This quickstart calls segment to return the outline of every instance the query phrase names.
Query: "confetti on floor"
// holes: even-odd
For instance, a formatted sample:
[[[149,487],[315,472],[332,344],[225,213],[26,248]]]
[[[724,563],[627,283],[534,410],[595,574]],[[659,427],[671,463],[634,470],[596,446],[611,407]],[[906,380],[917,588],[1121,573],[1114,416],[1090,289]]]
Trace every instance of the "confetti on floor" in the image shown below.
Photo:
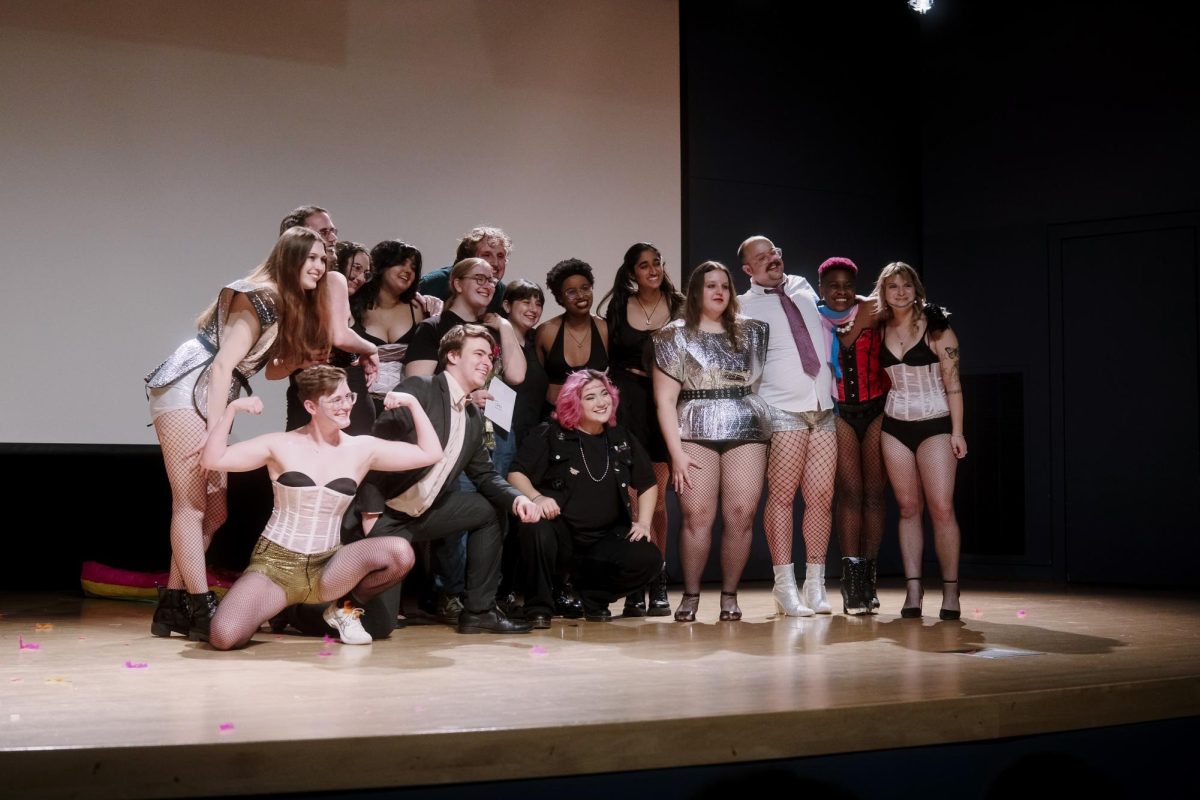
[[[1021,609],[1017,611],[1017,617],[1023,620],[1026,616],[1026,611],[1023,609]]]
[[[546,648],[539,645],[534,645],[530,651],[531,656],[543,656],[549,654]]]
[[[219,730],[221,733],[225,733],[233,731],[235,727],[233,723],[226,722],[219,725]]]
[[[24,641],[23,637],[19,636],[19,650],[24,651],[40,650],[40,644]]]
[[[144,669],[148,668],[148,663],[140,662],[136,662],[128,660],[124,662],[124,667],[128,669]]]

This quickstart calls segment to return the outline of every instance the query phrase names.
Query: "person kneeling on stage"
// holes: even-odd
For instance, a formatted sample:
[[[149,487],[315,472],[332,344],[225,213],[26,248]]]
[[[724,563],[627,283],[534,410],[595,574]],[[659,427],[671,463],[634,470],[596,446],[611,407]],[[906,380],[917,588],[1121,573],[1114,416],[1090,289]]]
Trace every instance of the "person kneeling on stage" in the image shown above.
[[[635,438],[615,423],[619,395],[605,373],[589,369],[571,373],[562,387],[552,419],[529,432],[508,475],[509,482],[538,505],[542,520],[520,525],[520,537],[526,568],[525,615],[535,628],[549,628],[554,606],[553,578],[567,568],[583,600],[586,620],[600,621],[612,619],[607,604],[648,583],[662,569],[661,553],[650,540],[650,524],[656,501],[656,483],[650,459]],[[639,495],[636,522],[628,487],[632,486]]]
[[[396,392],[389,396],[390,402],[406,409],[413,419],[413,443],[385,441],[371,436],[351,436],[345,433],[357,395],[348,389],[345,370],[321,364],[301,371],[296,378],[298,395],[311,420],[297,430],[263,435],[231,446],[226,442],[237,412],[262,413],[262,401],[256,397],[240,398],[230,402],[206,443],[199,462],[203,469],[242,472],[266,466],[272,483],[275,507],[243,575],[234,583],[212,619],[207,641],[219,651],[244,646],[261,625],[290,604],[333,601],[323,613],[324,621],[336,629],[343,644],[370,644],[372,639],[358,619],[363,610],[353,607],[398,584],[414,563],[413,551],[406,540],[372,538],[341,546],[342,519],[368,470],[415,470],[438,462],[444,456],[436,431],[414,397]]]

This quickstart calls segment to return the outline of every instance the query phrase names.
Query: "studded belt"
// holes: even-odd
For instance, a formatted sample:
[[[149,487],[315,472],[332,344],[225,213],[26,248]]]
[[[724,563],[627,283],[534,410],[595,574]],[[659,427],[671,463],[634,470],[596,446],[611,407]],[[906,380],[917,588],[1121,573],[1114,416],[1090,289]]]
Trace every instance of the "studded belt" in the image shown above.
[[[749,386],[739,386],[720,389],[698,390],[684,390],[679,393],[679,400],[686,401],[703,399],[707,400],[718,399],[738,399],[746,396],[752,392]]]

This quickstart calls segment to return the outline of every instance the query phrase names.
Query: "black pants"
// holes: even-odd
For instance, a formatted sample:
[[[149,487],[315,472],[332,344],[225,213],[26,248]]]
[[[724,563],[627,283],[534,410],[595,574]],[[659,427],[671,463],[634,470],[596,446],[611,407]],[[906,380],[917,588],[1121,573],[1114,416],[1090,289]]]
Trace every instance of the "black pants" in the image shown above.
[[[521,524],[519,533],[526,569],[525,608],[527,613],[554,614],[553,579],[565,569],[569,571],[587,611],[608,607],[609,603],[648,583],[661,570],[662,557],[656,546],[647,540],[631,541],[627,538],[629,527],[626,523],[613,526],[594,541],[575,538],[569,526],[560,519]]]
[[[370,536],[399,536],[411,542],[438,540],[467,530],[467,559],[465,609],[479,614],[493,607],[500,576],[502,537],[498,511],[481,494],[453,491],[444,495],[420,517],[412,518],[387,509],[372,528]],[[375,638],[386,638],[392,630],[400,607],[400,587],[396,586],[368,601],[363,619],[364,628]]]

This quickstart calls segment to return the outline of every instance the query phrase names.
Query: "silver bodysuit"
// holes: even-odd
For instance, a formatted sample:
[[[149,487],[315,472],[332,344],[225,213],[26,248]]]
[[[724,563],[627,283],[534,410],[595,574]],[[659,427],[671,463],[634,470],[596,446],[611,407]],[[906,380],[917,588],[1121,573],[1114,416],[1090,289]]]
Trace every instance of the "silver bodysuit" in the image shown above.
[[[653,335],[656,366],[682,385],[678,409],[680,439],[684,441],[769,441],[772,432],[770,407],[749,389],[761,376],[766,357],[769,327],[761,321],[739,317],[737,323],[740,347],[736,352],[732,349],[727,334],[687,329],[682,319],[670,322]]]
[[[278,315],[276,296],[273,290],[245,280],[238,280],[223,288],[220,293],[213,313],[196,336],[180,345],[171,356],[146,376],[145,381],[149,389],[165,387],[196,370],[201,370],[192,393],[194,410],[206,420],[210,367],[221,345],[223,334],[228,323],[229,309],[236,294],[241,293],[247,296],[260,324],[261,334],[240,363],[235,366],[227,400],[237,399],[244,387],[249,394],[248,380],[266,364],[268,353],[276,340]]]

